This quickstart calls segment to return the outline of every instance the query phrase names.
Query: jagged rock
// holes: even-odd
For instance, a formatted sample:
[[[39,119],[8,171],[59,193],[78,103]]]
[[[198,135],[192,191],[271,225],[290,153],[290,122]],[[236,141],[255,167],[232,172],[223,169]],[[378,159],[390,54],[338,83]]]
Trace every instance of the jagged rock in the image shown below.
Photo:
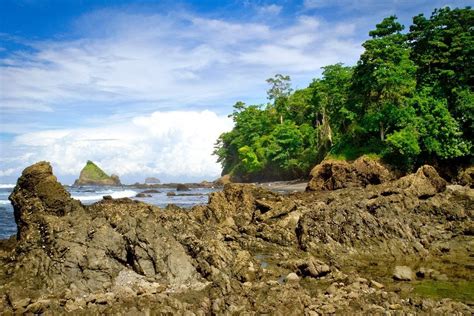
[[[61,217],[73,211],[73,210],[82,208],[80,202],[73,200],[70,195],[58,181],[56,177],[52,174],[52,166],[47,162],[40,162],[25,169],[22,174],[9,198],[13,206],[15,219],[18,229],[17,236],[19,240],[34,240],[47,237],[41,223],[41,217],[51,215]]]
[[[306,189],[308,191],[333,190],[352,187],[364,187],[370,184],[380,184],[394,178],[394,175],[384,166],[376,160],[365,157],[361,157],[352,163],[349,163],[345,161],[329,160],[324,161],[313,168],[310,174],[311,178]]]
[[[17,264],[23,268],[11,276],[21,285],[34,289],[41,290],[41,294],[61,292],[72,286],[77,294],[109,289],[121,271],[130,270],[147,277],[154,282],[164,283],[174,286],[200,283],[200,277],[183,248],[169,232],[160,225],[154,211],[145,204],[136,203],[130,199],[103,200],[91,206],[82,206],[79,202],[72,199],[52,174],[51,166],[47,163],[42,162],[25,169],[10,197],[16,213],[19,235],[17,249]]]
[[[329,266],[323,262],[314,258],[315,257],[311,257],[305,260],[300,260],[297,264],[297,266],[301,275],[316,278],[318,278],[328,274],[331,271]]]
[[[120,186],[121,184],[120,180],[118,176],[113,174],[109,176],[93,162],[89,160],[81,171],[79,178],[75,181],[73,185],[76,186],[92,185],[99,186]]]
[[[354,247],[364,246],[383,245],[392,251],[399,253],[415,251],[417,244],[416,236],[431,235],[436,232],[426,230],[422,226],[427,219],[413,213],[424,206],[429,198],[444,191],[447,183],[436,173],[435,169],[429,166],[422,166],[417,172],[394,181],[375,186],[370,189],[355,188],[339,192],[335,191],[328,195],[327,203],[315,204],[300,220],[296,231],[300,245],[305,249],[309,249],[319,243],[323,243],[325,248],[335,251],[342,245]],[[450,201],[450,205],[455,207],[456,202]],[[445,211],[442,216],[450,216]],[[439,198],[446,200],[446,196]]]
[[[396,266],[393,273],[393,278],[396,280],[405,281],[409,281],[413,280],[414,276],[414,274],[410,267],[406,266]]]
[[[474,196],[469,186],[447,186],[430,167],[425,166],[416,173],[401,179],[363,188],[343,188],[338,190],[280,195],[252,185],[228,184],[221,191],[210,194],[209,204],[186,209],[171,205],[163,209],[128,199],[105,199],[90,206],[84,206],[72,199],[56,181],[48,164],[44,163],[26,169],[12,195],[18,217],[19,239],[0,244],[0,309],[6,313],[22,313],[29,309],[40,312],[43,307],[32,305],[44,299],[48,300],[46,312],[61,314],[68,312],[88,314],[150,313],[189,314],[321,314],[332,313],[351,314],[392,313],[391,308],[400,313],[441,312],[472,314],[472,307],[459,303],[433,300],[433,304],[426,304],[410,293],[399,293],[387,267],[409,263],[418,268],[418,259],[437,267],[443,265],[444,277],[451,279],[450,271],[456,270],[456,277],[472,275],[470,269]],[[385,287],[377,282],[372,279],[383,279]]]
[[[461,185],[466,185],[471,187],[472,189],[474,185],[474,166],[471,166],[464,169],[460,170],[456,180]]]

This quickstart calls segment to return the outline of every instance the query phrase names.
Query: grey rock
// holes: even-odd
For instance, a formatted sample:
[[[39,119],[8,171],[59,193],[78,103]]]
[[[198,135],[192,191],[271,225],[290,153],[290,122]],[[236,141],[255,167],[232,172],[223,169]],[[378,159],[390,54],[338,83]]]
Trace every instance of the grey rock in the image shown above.
[[[407,266],[397,266],[394,268],[393,277],[395,280],[404,281],[409,281],[413,280],[414,276],[414,274],[411,268]]]

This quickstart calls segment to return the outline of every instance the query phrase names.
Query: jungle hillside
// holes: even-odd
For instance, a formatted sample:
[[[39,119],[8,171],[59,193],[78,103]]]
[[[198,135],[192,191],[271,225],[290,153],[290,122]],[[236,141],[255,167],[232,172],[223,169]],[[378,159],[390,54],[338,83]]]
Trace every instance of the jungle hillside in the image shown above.
[[[474,54],[474,11],[469,7],[452,9],[447,7],[435,10],[429,18],[421,14],[413,17],[413,23],[407,29],[397,21],[397,16],[390,16],[384,19],[369,33],[369,39],[363,43],[364,51],[355,66],[347,66],[340,63],[323,67],[322,76],[313,80],[307,88],[292,90],[290,76],[278,74],[268,80],[268,104],[248,105],[241,101],[235,103],[233,112],[230,116],[234,122],[234,128],[229,132],[223,133],[217,141],[214,152],[223,168],[222,174],[229,174],[239,181],[285,180],[306,177],[313,166],[326,158],[352,160],[363,155],[383,160],[401,170],[410,171],[423,164],[454,164],[472,161],[473,124],[474,116],[473,72]]]

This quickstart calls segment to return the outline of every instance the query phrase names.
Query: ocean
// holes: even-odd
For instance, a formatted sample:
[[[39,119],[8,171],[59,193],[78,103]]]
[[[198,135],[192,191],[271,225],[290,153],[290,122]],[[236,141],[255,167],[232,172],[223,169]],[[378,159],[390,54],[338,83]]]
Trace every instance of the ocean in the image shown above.
[[[171,188],[156,188],[160,193],[149,193],[152,197],[139,198],[134,196],[146,190],[146,189],[131,187],[107,187],[85,186],[83,187],[65,187],[71,193],[72,197],[79,200],[86,205],[92,204],[102,199],[103,196],[109,195],[115,198],[122,198],[126,197],[131,198],[161,207],[165,207],[169,204],[174,204],[180,207],[189,208],[193,206],[207,203],[209,193],[217,191],[217,189],[203,188],[191,188],[190,191],[176,192],[176,190]],[[8,198],[15,185],[13,184],[0,184],[0,239],[4,239],[8,238],[12,235],[16,234],[16,224],[14,220],[13,208]],[[166,196],[169,191],[175,192],[177,196]]]

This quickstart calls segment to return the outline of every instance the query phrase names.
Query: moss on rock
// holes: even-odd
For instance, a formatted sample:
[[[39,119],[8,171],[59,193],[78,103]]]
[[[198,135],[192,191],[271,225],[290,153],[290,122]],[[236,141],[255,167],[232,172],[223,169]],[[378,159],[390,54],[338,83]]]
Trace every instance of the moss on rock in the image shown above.
[[[112,186],[121,185],[119,177],[115,175],[108,175],[92,161],[88,160],[85,167],[81,171],[79,179],[75,180],[74,186],[87,185],[110,185]]]

